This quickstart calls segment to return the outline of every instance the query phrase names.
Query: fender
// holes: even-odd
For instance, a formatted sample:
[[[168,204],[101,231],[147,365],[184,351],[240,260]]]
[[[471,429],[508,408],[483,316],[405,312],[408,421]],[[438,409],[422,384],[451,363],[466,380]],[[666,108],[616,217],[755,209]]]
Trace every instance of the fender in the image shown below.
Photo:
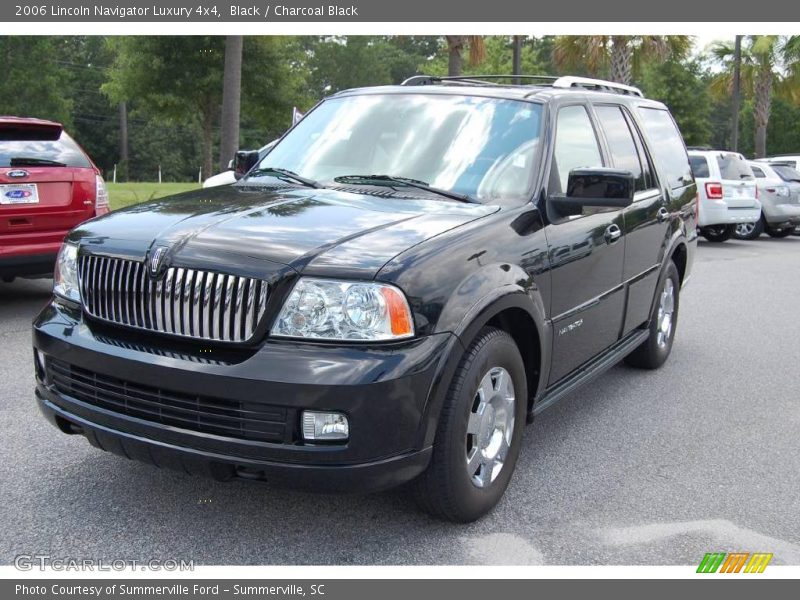
[[[685,233],[685,225],[682,220],[682,226],[674,231],[666,247],[659,272],[658,283],[652,300],[649,314],[652,316],[655,306],[657,300],[659,287],[667,267],[675,252],[681,245],[687,251],[687,263],[686,268],[688,273],[690,257],[688,255],[689,247]],[[650,321],[648,318],[648,326]]]
[[[493,317],[510,308],[521,309],[532,318],[539,335],[540,373],[549,368],[551,327],[546,317],[545,306],[539,288],[528,274],[518,267],[514,268],[502,264],[506,282],[499,284],[495,277],[481,277],[481,272],[499,265],[492,265],[474,274],[464,282],[469,288],[473,287],[468,282],[477,278],[484,280],[481,290],[471,290],[472,297],[479,297],[468,309],[460,311],[460,317],[456,320],[457,313],[449,305],[443,310],[439,325],[445,324],[454,335],[438,364],[425,407],[418,440],[422,449],[433,443],[441,409],[454,374],[470,342],[476,335]],[[547,379],[541,376],[538,390],[528,390],[529,398],[539,394]],[[526,290],[520,282],[530,283]],[[441,331],[449,330],[442,327]],[[482,291],[482,295],[475,292]]]

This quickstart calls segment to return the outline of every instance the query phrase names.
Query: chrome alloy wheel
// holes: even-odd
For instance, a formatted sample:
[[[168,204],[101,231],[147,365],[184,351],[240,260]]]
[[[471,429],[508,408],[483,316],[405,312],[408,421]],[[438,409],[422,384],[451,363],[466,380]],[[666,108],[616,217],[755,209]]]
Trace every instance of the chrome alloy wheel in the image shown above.
[[[737,235],[742,236],[748,236],[752,234],[756,227],[756,223],[752,222],[746,223],[741,223],[736,226],[736,231]]]
[[[508,371],[501,367],[492,367],[483,377],[475,393],[467,427],[466,444],[466,465],[469,477],[475,486],[481,488],[489,486],[499,475],[507,458],[513,436],[515,420],[515,394],[513,381]]]
[[[675,307],[674,286],[672,279],[668,278],[665,281],[663,290],[660,296],[657,318],[657,345],[661,348],[666,347],[671,335],[673,324],[673,319]]]

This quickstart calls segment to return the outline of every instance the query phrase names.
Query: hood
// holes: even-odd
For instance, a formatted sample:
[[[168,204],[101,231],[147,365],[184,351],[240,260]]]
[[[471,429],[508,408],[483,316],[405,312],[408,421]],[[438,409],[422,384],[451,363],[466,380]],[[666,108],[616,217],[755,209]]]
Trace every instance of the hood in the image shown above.
[[[111,213],[80,226],[70,234],[70,239],[90,247],[92,252],[144,257],[153,246],[165,246],[173,264],[212,266],[236,255],[250,262],[288,266],[298,272],[321,275],[343,273],[356,277],[372,277],[387,262],[400,253],[434,236],[499,210],[497,206],[473,205],[435,199],[386,198],[325,189],[287,188],[281,189],[239,185],[205,189],[156,200]]]

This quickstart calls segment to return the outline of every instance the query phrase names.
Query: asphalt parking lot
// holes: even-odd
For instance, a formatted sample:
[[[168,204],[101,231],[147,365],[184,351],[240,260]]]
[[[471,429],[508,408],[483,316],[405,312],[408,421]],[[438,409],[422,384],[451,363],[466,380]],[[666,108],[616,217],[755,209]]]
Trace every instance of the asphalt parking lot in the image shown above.
[[[0,563],[9,564],[17,554],[48,554],[59,557],[121,559],[182,558],[204,564],[695,564],[709,551],[773,551],[773,564],[800,564],[800,236],[777,240],[764,237],[754,242],[700,243],[692,280],[682,295],[678,331],[671,359],[659,372],[641,372],[621,365],[544,413],[528,428],[514,479],[499,507],[485,519],[467,526],[438,522],[419,512],[403,491],[367,496],[312,495],[245,483],[218,483],[160,470],[95,450],[81,437],[63,435],[41,418],[34,403],[29,322],[49,297],[51,281],[42,280],[0,285]]]

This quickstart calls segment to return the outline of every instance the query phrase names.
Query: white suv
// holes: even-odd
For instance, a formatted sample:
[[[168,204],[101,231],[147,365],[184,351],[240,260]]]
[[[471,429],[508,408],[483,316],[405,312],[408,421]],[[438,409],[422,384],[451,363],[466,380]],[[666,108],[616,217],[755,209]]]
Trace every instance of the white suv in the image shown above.
[[[699,202],[698,226],[701,235],[711,242],[723,242],[734,236],[737,224],[758,222],[761,216],[761,205],[758,199],[758,191],[753,173],[742,155],[734,152],[705,150],[689,150],[689,158],[693,174],[697,183]]]

